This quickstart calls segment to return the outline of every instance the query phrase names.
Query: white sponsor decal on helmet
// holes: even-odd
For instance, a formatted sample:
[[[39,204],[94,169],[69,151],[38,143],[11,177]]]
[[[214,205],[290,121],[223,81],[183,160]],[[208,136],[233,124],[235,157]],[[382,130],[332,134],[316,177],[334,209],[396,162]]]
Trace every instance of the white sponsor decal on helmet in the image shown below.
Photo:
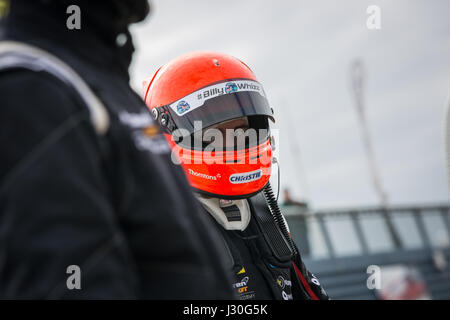
[[[188,170],[189,174],[193,175],[194,176],[210,180],[216,180],[221,177],[220,173],[214,176],[203,173],[200,173],[193,170],[189,168]]]
[[[208,100],[222,95],[236,92],[249,91],[259,93],[261,96],[266,97],[262,85],[256,81],[250,80],[231,80],[212,85],[198,90],[170,104],[170,108],[178,115],[184,115],[201,106]]]
[[[258,170],[250,172],[233,174],[230,176],[229,181],[234,184],[237,184],[250,182],[255,181],[261,178],[262,176],[262,171],[263,170],[259,169]]]

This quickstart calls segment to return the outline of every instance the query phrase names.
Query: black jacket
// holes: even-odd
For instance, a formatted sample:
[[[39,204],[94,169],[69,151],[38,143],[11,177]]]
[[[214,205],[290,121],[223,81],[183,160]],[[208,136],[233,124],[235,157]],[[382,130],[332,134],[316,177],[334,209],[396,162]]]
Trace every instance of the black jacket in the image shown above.
[[[244,231],[227,230],[214,220],[217,232],[221,233],[223,242],[228,251],[228,258],[227,265],[231,275],[234,279],[232,285],[240,300],[273,300],[327,300],[328,296],[315,276],[308,271],[301,258],[298,249],[294,243],[296,254],[291,246],[285,239],[279,227],[274,220],[268,207],[261,193],[249,199],[249,206],[251,214],[250,222]],[[234,220],[240,214],[236,213],[233,217]]]
[[[36,46],[58,57],[72,67],[85,81],[106,107],[111,122],[105,135],[99,135],[94,129],[88,108],[74,88],[46,70],[15,67],[0,71],[0,298],[144,298],[229,299],[233,297],[216,236],[210,233],[210,221],[202,214],[181,169],[171,162],[169,149],[163,137],[152,122],[145,104],[129,85],[128,67],[133,49],[128,27],[130,17],[143,1],[130,1],[137,7],[129,7],[123,1],[89,1],[69,1],[80,5],[82,14],[81,30],[67,30],[66,25],[66,1],[36,1],[14,0],[9,16],[1,22],[1,40],[12,40]],[[72,264],[81,268],[81,289],[69,290],[66,282],[71,273],[67,269]],[[119,33],[127,34],[127,43],[119,48],[115,41]]]

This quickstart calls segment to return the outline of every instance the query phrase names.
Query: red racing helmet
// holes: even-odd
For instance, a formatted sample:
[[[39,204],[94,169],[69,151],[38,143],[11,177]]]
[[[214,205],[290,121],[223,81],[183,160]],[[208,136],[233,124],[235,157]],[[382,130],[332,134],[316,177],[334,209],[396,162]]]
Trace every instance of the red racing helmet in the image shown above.
[[[161,124],[173,153],[183,168],[192,187],[200,193],[215,197],[227,199],[236,199],[249,197],[261,191],[269,181],[272,161],[272,149],[270,136],[269,119],[273,121],[273,111],[268,102],[263,88],[247,65],[238,59],[229,55],[213,52],[194,52],[180,56],[157,70],[154,76],[143,82],[144,99],[154,118]],[[205,137],[209,128],[213,128],[222,123],[243,117],[248,123],[245,140],[240,146],[217,148],[218,144],[205,144]],[[219,138],[215,136],[210,140],[216,142]]]

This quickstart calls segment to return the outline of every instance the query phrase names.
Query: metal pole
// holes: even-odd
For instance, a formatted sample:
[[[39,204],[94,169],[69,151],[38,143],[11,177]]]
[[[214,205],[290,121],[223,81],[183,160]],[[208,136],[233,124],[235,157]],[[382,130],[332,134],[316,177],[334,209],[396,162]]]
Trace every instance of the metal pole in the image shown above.
[[[382,207],[380,212],[386,224],[386,225],[391,237],[391,240],[394,246],[394,248],[398,249],[402,249],[403,248],[403,244],[395,228],[391,218],[390,212],[386,207]]]
[[[364,255],[369,253],[369,248],[365,237],[362,229],[361,224],[359,217],[359,213],[357,211],[353,211],[349,213],[354,229],[355,229],[358,240],[361,245],[361,249]]]
[[[333,244],[332,243],[327,229],[324,221],[323,218],[322,214],[316,214],[315,217],[316,217],[319,224],[327,249],[329,253],[330,258],[334,258],[336,256]]]
[[[356,109],[359,119],[363,142],[368,162],[369,173],[371,177],[374,188],[379,197],[382,207],[386,207],[388,200],[387,195],[382,186],[378,168],[376,162],[367,122],[364,104],[363,90],[364,82],[364,71],[362,61],[358,60],[355,60],[352,65],[352,83],[355,96],[355,103]]]
[[[374,189],[380,199],[381,212],[391,236],[394,245],[397,249],[402,247],[402,244],[392,222],[389,214],[387,210],[388,201],[388,197],[382,186],[381,180],[376,162],[367,122],[364,104],[363,90],[364,88],[364,70],[362,60],[355,60],[351,67],[352,83],[355,99],[355,103],[356,109],[359,119],[363,142],[367,158],[369,171]]]
[[[429,238],[424,225],[421,212],[419,209],[415,209],[413,212],[414,219],[424,246],[425,248],[429,248],[431,247],[431,243],[430,238]]]
[[[450,220],[449,222],[450,217],[448,208],[443,208],[439,211],[441,212],[441,216],[443,220],[447,233],[447,234],[450,239]]]

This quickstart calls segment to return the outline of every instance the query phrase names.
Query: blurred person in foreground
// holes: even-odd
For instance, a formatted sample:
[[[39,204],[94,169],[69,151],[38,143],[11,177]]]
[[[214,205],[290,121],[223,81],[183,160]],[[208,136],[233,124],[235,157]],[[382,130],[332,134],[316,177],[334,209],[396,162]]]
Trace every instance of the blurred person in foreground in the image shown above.
[[[130,88],[128,69],[134,49],[128,28],[130,24],[144,19],[150,10],[145,0],[121,1],[13,0],[6,11],[3,0],[0,36],[0,131],[0,299],[31,298],[136,299],[234,299],[223,264],[218,239],[209,231],[211,224],[202,214],[181,168],[170,161],[170,148],[140,97]],[[81,13],[81,20],[73,23],[71,14]]]
[[[163,127],[173,152],[173,160],[181,163],[192,186],[208,217],[214,222],[214,231],[222,236],[223,243],[229,253],[227,267],[234,279],[231,285],[240,299],[314,300],[329,299],[316,277],[306,269],[299,252],[290,236],[288,226],[279,208],[269,182],[271,173],[273,140],[270,133],[269,120],[274,121],[273,112],[268,103],[265,92],[250,68],[243,62],[229,55],[212,52],[193,52],[178,57],[159,69],[154,76],[144,82],[144,99],[153,116]]]

